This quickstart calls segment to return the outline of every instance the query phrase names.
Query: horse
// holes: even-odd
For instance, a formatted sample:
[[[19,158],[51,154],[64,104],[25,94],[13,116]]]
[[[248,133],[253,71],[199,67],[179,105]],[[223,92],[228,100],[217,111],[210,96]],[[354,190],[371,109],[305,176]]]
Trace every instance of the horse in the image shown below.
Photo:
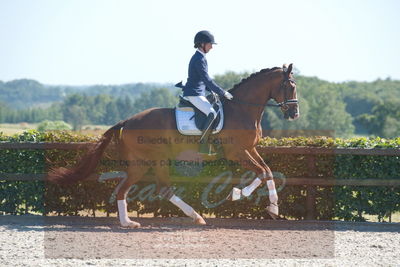
[[[85,179],[93,174],[105,150],[112,140],[117,139],[117,150],[121,157],[129,162],[152,162],[151,167],[147,164],[128,164],[126,171],[127,177],[116,187],[116,192],[119,222],[122,227],[137,228],[140,224],[130,219],[127,214],[127,206],[126,197],[131,187],[142,179],[149,168],[153,168],[157,184],[157,191],[161,197],[170,201],[179,208],[198,225],[206,225],[205,220],[189,205],[180,198],[174,194],[169,175],[169,166],[160,162],[170,159],[176,159],[185,155],[186,151],[197,151],[198,143],[194,142],[171,142],[171,140],[182,140],[183,135],[177,131],[174,108],[152,108],[143,111],[126,120],[121,121],[107,130],[96,144],[86,153],[75,167],[69,169],[62,167],[50,169],[46,179],[51,182],[58,184],[71,184]],[[232,140],[222,144],[225,159],[241,164],[244,169],[254,172],[258,176],[249,186],[241,190],[234,187],[228,199],[235,201],[247,196],[262,183],[267,183],[269,191],[270,204],[266,208],[273,219],[279,218],[278,199],[272,173],[270,169],[255,148],[262,137],[261,119],[266,105],[279,106],[286,120],[293,120],[299,118],[299,106],[297,98],[296,84],[292,72],[293,64],[267,69],[263,69],[251,75],[234,86],[229,91],[233,96],[232,100],[221,99],[223,106],[225,119],[223,129],[211,138],[222,140]],[[271,99],[275,100],[277,104],[266,103]]]

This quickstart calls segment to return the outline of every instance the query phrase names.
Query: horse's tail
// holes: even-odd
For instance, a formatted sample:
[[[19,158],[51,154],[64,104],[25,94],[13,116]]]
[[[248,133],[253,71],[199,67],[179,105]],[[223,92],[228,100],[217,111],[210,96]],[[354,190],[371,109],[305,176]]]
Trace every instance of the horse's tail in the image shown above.
[[[102,137],[80,160],[78,165],[71,169],[63,168],[62,167],[50,170],[47,175],[46,180],[58,184],[64,184],[64,185],[76,183],[77,182],[88,178],[94,171],[100,160],[102,155],[114,136],[124,125],[126,121],[122,121],[112,127],[105,132]]]

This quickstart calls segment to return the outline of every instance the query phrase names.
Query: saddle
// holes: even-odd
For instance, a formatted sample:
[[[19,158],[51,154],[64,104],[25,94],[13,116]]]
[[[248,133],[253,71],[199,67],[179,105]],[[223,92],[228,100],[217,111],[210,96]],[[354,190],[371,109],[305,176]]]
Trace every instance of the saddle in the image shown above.
[[[189,101],[181,95],[179,95],[180,101],[175,108],[175,112],[177,128],[180,133],[184,135],[201,135],[204,124],[206,119],[206,115],[198,109]],[[212,134],[219,133],[223,127],[224,116],[223,111],[223,107],[221,102],[218,97],[213,94],[208,94],[207,99],[213,107],[217,113],[217,116],[213,123],[212,128]]]

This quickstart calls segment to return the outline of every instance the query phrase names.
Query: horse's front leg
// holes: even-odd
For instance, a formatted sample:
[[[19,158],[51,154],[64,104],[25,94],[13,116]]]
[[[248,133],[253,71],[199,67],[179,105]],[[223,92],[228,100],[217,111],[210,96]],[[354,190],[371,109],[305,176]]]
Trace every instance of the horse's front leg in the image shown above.
[[[269,192],[269,198],[271,205],[267,206],[266,210],[274,220],[275,219],[279,218],[278,197],[272,173],[270,169],[258,153],[255,148],[254,148],[249,151],[247,150],[244,151],[245,159],[243,166],[247,169],[253,170],[258,176],[252,181],[252,183],[241,190],[234,187],[231,192],[227,199],[234,201],[242,198],[242,196],[247,197],[251,195],[254,191],[257,188],[261,185],[263,181],[266,182]]]
[[[266,208],[267,211],[273,219],[275,219],[279,218],[278,197],[274,180],[273,179],[273,175],[270,169],[263,159],[259,154],[255,147],[250,151],[250,152],[254,159],[264,168],[263,179],[262,181],[266,183],[269,191],[269,199],[271,204]],[[259,182],[261,185],[261,180],[257,177],[252,183],[258,184]]]
[[[227,199],[233,201],[241,199],[243,197],[249,197],[254,190],[262,183],[262,179],[266,176],[264,168],[257,162],[249,152],[248,150],[244,150],[240,152],[236,155],[236,156],[239,161],[244,168],[252,171],[256,173],[257,174],[257,178],[249,185],[242,189],[239,189],[234,187],[231,192]]]

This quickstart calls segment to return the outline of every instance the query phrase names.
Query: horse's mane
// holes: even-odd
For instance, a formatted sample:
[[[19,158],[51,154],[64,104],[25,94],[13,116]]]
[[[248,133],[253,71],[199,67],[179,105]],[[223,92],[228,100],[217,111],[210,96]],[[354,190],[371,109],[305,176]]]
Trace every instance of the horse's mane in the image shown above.
[[[236,89],[240,87],[241,85],[259,75],[259,74],[272,72],[278,69],[282,69],[279,67],[275,67],[270,69],[271,68],[261,69],[260,71],[253,73],[249,76],[245,78],[243,78],[240,82],[236,84],[229,90],[228,91],[232,92]]]

